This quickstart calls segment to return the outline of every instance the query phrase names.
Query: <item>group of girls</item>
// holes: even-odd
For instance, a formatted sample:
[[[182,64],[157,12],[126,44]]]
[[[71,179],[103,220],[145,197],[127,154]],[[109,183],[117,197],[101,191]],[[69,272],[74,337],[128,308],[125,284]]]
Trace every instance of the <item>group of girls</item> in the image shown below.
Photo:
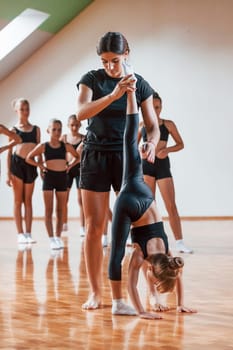
[[[57,119],[50,119],[47,131],[49,135],[49,141],[44,143],[40,143],[40,129],[37,125],[32,125],[29,120],[30,108],[29,102],[24,99],[16,99],[13,103],[13,107],[18,116],[18,122],[10,131],[4,132],[12,141],[4,148],[9,147],[7,162],[7,184],[13,188],[14,198],[14,214],[18,236],[18,244],[36,243],[31,233],[32,227],[32,197],[36,179],[38,175],[37,166],[39,169],[43,184],[42,186],[45,209],[45,224],[49,238],[51,249],[58,250],[63,248],[63,243],[61,239],[61,233],[65,228],[67,231],[67,212],[69,193],[71,186],[75,178],[78,194],[78,200],[80,204],[81,220],[81,232],[82,236],[84,232],[84,220],[82,212],[81,197],[78,184],[79,180],[80,155],[78,148],[84,137],[78,132],[82,124],[77,120],[75,115],[71,115],[68,119],[68,126],[70,133],[62,136],[62,122]],[[53,226],[53,209],[55,205],[56,217],[55,229]],[[14,153],[12,149],[15,145]]]

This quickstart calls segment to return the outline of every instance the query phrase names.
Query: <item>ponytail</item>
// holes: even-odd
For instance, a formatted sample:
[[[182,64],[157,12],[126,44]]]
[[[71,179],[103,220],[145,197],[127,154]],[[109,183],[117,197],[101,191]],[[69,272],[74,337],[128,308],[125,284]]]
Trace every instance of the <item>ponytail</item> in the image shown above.
[[[165,254],[160,253],[156,254],[153,254],[149,256],[148,256],[147,260],[152,266],[153,273],[158,282],[156,285],[157,290],[161,293],[163,293],[171,291],[174,289],[179,272],[179,268],[180,269],[183,267],[184,263],[183,259],[180,257],[169,257]]]
[[[184,266],[184,262],[182,258],[180,257],[170,257],[168,258],[169,260],[169,267],[174,270],[181,268]]]

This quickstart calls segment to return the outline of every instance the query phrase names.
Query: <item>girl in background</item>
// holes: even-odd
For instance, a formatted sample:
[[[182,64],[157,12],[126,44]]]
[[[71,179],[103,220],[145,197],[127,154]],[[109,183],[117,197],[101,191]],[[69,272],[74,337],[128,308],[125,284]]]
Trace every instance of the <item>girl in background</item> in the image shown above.
[[[144,159],[143,162],[143,172],[145,181],[155,195],[156,185],[157,184],[159,189],[167,211],[170,225],[176,241],[176,250],[182,253],[193,253],[193,250],[184,245],[181,222],[176,205],[175,198],[175,191],[174,184],[170,168],[170,161],[168,155],[172,152],[177,152],[184,148],[184,144],[179,132],[174,122],[170,120],[161,119],[160,115],[162,108],[162,101],[159,95],[155,91],[153,94],[153,103],[160,129],[160,140],[156,149],[156,157],[154,163],[150,163]],[[138,139],[139,143],[142,136],[144,143],[147,139],[146,129],[142,123],[139,133]],[[169,134],[174,139],[175,144],[171,146],[167,145]]]
[[[43,175],[43,195],[45,207],[45,223],[50,242],[50,248],[56,250],[63,248],[63,243],[60,237],[64,220],[64,216],[67,199],[67,174],[71,168],[79,162],[79,156],[74,149],[72,145],[66,144],[62,141],[60,141],[62,130],[62,122],[57,119],[51,119],[47,131],[50,136],[50,140],[48,142],[37,145],[28,155],[26,161],[33,166],[39,166]],[[55,193],[56,207],[56,227],[55,232],[53,226],[53,217],[52,219],[54,204],[54,195]],[[67,161],[66,161],[67,153],[71,154],[73,158],[67,165]],[[36,161],[34,157],[40,157],[40,161]]]
[[[74,179],[76,183],[77,193],[77,198],[79,206],[80,212],[80,237],[83,237],[85,234],[85,223],[82,204],[81,191],[79,187],[80,171],[80,163],[78,163],[68,172],[67,176],[68,180],[67,185],[68,186],[67,191],[67,204],[64,211],[64,216],[63,231],[68,231],[68,207],[69,195]],[[74,115],[69,116],[68,121],[68,127],[70,131],[68,134],[64,134],[61,139],[64,143],[68,143],[72,145],[75,150],[79,147],[84,138],[84,136],[79,131],[81,127],[81,122],[77,120],[76,115],[72,114]],[[73,157],[69,152],[67,155],[67,161],[70,162]]]
[[[31,243],[35,243],[35,240],[32,238],[31,233],[33,213],[32,206],[32,197],[34,189],[35,180],[37,176],[37,171],[35,166],[27,164],[25,160],[28,154],[40,141],[40,127],[33,125],[29,122],[30,106],[28,100],[19,97],[18,99],[14,100],[12,104],[14,109],[18,116],[18,123],[13,127],[12,131],[18,135],[21,138],[22,142],[16,145],[15,151],[12,154],[12,149],[8,150],[7,165],[8,170],[7,173],[7,184],[13,188],[14,198],[14,214],[18,235],[18,244]],[[23,215],[25,222],[25,230],[23,227]],[[24,216],[22,213],[22,209],[24,209]]]

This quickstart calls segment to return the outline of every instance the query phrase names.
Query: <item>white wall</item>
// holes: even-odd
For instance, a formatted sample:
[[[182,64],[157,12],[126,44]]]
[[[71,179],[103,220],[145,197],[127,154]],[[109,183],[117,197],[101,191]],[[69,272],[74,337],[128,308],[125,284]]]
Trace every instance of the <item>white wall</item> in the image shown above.
[[[67,116],[76,110],[76,83],[86,71],[100,66],[99,58],[94,51],[99,37],[107,31],[122,31],[130,42],[132,62],[138,73],[144,76],[161,95],[164,102],[163,116],[175,121],[184,139],[185,149],[179,153],[171,155],[172,170],[176,187],[178,209],[182,216],[223,216],[232,215],[233,175],[233,165],[231,151],[233,147],[232,131],[233,123],[232,93],[233,89],[233,24],[232,20],[233,4],[232,0],[147,0],[141,1],[121,0],[115,1],[97,0],[39,50],[18,69],[0,84],[1,122],[11,127],[17,120],[9,104],[13,98],[23,96],[31,101],[31,121],[41,127],[44,141],[47,137],[45,132],[48,121],[51,117],[61,118],[65,124]],[[1,203],[0,216],[12,216],[12,191],[5,186],[5,155],[2,155],[2,176],[0,190]],[[34,216],[43,216],[43,206],[40,180],[37,180],[34,198]],[[70,205],[70,215],[75,216],[77,212],[74,189]],[[165,214],[164,208],[160,202],[161,212]]]

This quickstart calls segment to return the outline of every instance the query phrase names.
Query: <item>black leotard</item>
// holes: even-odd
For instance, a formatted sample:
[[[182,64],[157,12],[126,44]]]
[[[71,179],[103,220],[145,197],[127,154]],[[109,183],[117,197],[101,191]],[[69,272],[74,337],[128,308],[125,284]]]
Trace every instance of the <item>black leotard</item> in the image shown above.
[[[137,221],[145,212],[149,207],[153,201],[153,196],[149,187],[145,183],[143,179],[140,156],[138,150],[137,140],[138,124],[139,116],[137,114],[126,115],[126,126],[124,134],[123,161],[123,178],[120,192],[116,200],[113,211],[112,232],[112,236],[111,253],[109,267],[109,276],[111,280],[121,280],[121,262],[124,256],[126,242],[130,229],[131,223]]]

